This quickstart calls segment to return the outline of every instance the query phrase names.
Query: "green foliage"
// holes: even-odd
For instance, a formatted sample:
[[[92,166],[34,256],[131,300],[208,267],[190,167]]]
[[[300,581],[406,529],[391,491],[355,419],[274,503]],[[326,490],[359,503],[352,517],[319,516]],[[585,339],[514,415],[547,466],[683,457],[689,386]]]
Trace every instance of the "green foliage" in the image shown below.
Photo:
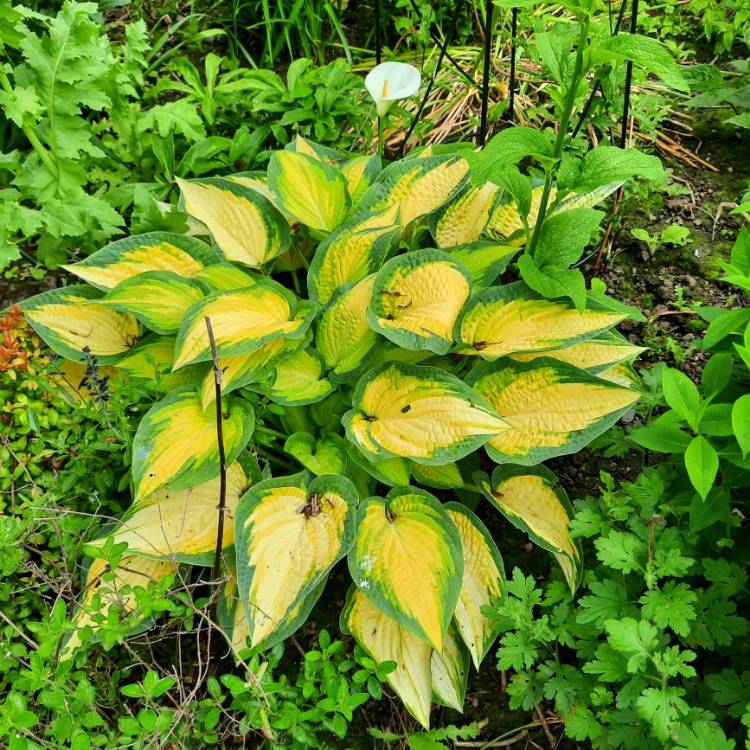
[[[743,309],[700,308],[699,312],[709,323],[701,348],[711,355],[697,386],[682,372],[668,368],[661,369],[661,381],[654,382],[653,404],[665,404],[669,408],[645,426],[633,430],[630,437],[636,444],[651,451],[671,455],[684,472],[677,475],[673,485],[676,498],[690,505],[690,528],[696,532],[719,523],[728,525],[735,496],[747,485],[750,468],[747,459],[750,443],[747,427],[750,407],[747,391],[750,380],[750,316]],[[744,290],[750,289],[749,262],[750,234],[743,228],[734,244],[730,263],[724,265],[726,281]]]
[[[747,549],[739,546],[727,548],[721,538],[694,534],[685,522],[689,508],[672,500],[667,488],[674,475],[667,465],[644,471],[635,482],[617,487],[610,475],[601,473],[602,495],[577,502],[571,529],[584,543],[584,552],[595,559],[584,577],[585,594],[575,602],[560,583],[539,584],[516,569],[507,585],[507,596],[491,608],[491,616],[503,632],[498,653],[498,669],[513,670],[508,689],[512,708],[531,709],[544,699],[552,702],[565,723],[565,734],[578,741],[589,741],[594,748],[699,748],[699,742],[728,750],[739,745],[744,734],[740,720],[749,698],[742,669],[748,655],[743,638],[750,630],[750,622],[737,611],[745,605]],[[737,520],[728,533],[739,541],[743,533]]]
[[[57,16],[7,8],[0,31],[0,45],[12,61],[0,74],[0,123],[8,134],[0,161],[0,172],[11,175],[0,211],[0,270],[21,257],[56,269],[78,245],[87,253],[124,229],[127,223],[138,230],[184,228],[184,219],[163,211],[162,202],[170,196],[175,176],[204,175],[227,169],[249,170],[266,161],[267,148],[287,144],[295,133],[310,135],[323,143],[349,144],[370,137],[369,105],[362,97],[361,77],[351,74],[341,59],[319,68],[304,59],[293,62],[283,79],[272,71],[242,67],[237,60],[208,53],[199,69],[186,58],[160,54],[142,20],[126,27],[121,43],[112,43],[96,19],[96,4],[66,0]]]

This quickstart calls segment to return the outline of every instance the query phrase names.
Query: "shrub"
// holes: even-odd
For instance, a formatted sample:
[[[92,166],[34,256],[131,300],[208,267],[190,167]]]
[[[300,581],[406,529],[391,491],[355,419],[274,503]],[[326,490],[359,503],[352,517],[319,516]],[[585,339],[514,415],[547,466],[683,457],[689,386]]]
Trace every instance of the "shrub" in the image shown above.
[[[182,208],[191,218],[191,235],[148,233],[115,242],[67,269],[86,282],[26,299],[22,309],[33,328],[58,355],[74,362],[93,361],[152,394],[155,402],[142,418],[132,442],[132,505],[117,523],[89,543],[93,556],[75,639],[92,637],[97,626],[89,604],[102,598],[107,558],[121,563],[106,576],[107,595],[126,610],[134,608],[142,583],[169,577],[179,565],[215,565],[219,547],[225,564],[218,615],[237,653],[267,649],[291,634],[305,621],[334,565],[346,555],[353,582],[341,622],[376,662],[395,662],[386,679],[420,723],[428,727],[431,698],[461,708],[470,658],[477,667],[498,633],[482,610],[502,594],[503,564],[491,534],[472,510],[478,493],[557,558],[568,587],[574,591],[581,576],[581,553],[567,528],[570,512],[565,494],[540,461],[576,451],[613,424],[638,398],[625,363],[640,352],[610,330],[630,312],[597,289],[578,301],[544,299],[519,281],[495,285],[535,225],[529,204],[521,217],[515,203],[492,183],[471,184],[465,149],[424,150],[383,168],[378,157],[350,157],[300,138],[271,156],[267,174],[250,173],[180,182]],[[591,178],[592,195],[560,189],[548,207],[553,219],[580,211],[607,193]],[[432,492],[461,499],[444,503]]]

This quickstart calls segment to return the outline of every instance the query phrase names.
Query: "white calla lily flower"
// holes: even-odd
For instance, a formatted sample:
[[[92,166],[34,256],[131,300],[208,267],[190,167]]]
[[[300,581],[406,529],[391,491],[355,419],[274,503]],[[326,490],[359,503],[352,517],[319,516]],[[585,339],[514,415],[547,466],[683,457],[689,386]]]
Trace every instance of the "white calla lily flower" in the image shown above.
[[[421,75],[418,69],[412,65],[400,62],[386,62],[378,65],[369,72],[365,79],[365,86],[375,102],[378,115],[383,118],[393,101],[407,98],[414,95],[419,90],[421,83]]]

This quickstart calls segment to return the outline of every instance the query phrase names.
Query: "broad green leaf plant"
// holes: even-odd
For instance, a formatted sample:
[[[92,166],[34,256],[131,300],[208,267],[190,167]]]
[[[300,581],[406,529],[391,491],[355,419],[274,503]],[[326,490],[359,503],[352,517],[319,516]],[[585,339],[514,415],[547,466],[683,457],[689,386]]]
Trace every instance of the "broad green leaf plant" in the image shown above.
[[[212,565],[217,543],[217,500],[222,482],[210,324],[221,376],[221,427],[226,469],[226,519],[223,536],[224,575],[218,616],[238,655],[269,648],[301,627],[324,588],[331,569],[346,557],[353,582],[340,622],[376,662],[395,662],[386,679],[418,721],[428,728],[432,700],[461,709],[470,662],[477,668],[498,634],[482,610],[504,594],[503,564],[497,544],[474,510],[481,496],[557,559],[568,587],[575,591],[582,573],[581,549],[569,533],[570,505],[555,476],[539,463],[578,450],[617,421],[638,398],[628,364],[641,351],[612,330],[633,312],[594,287],[576,307],[566,298],[545,298],[506,271],[520,248],[511,241],[497,241],[492,218],[500,212],[509,225],[530,223],[509,208],[508,190],[490,181],[474,186],[466,149],[422,150],[387,166],[376,156],[349,156],[300,138],[271,157],[267,172],[180,181],[181,208],[190,218],[190,234],[147,233],[114,242],[66,269],[83,282],[37,295],[23,302],[24,314],[37,333],[73,370],[92,358],[155,395],[132,443],[132,507],[89,545],[93,556],[75,632],[66,645],[69,654],[96,623],[87,613],[86,602],[104,596],[132,609],[140,584],[174,574],[179,565]],[[548,222],[603,196],[559,189]],[[104,590],[101,553],[116,548],[127,550]]]

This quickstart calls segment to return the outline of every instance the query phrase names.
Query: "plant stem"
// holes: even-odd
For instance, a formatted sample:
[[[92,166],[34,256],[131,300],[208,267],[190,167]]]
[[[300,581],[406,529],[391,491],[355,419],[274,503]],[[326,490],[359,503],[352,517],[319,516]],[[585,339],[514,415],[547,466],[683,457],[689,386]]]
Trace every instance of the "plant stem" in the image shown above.
[[[583,56],[588,37],[589,17],[585,16],[580,22],[579,36],[574,67],[569,86],[564,102],[557,135],[553,148],[551,164],[545,167],[545,182],[539,210],[532,237],[526,248],[525,252],[533,256],[547,211],[552,184],[553,170],[560,160],[572,112],[575,106],[576,94],[580,80],[583,74]]]
[[[59,179],[59,171],[57,165],[32,128],[27,125],[22,125],[20,128],[46,168],[52,175]],[[1,66],[0,69],[0,85],[4,91],[10,95],[14,93],[11,83]]]
[[[223,547],[223,537],[226,500],[226,490],[227,482],[226,461],[223,437],[223,425],[221,379],[222,374],[219,365],[214,335],[209,316],[204,317],[207,330],[212,357],[215,388],[216,416],[216,424],[220,470],[220,482],[218,511],[217,536],[213,572],[213,580],[218,581],[221,575],[221,555]],[[218,604],[218,597],[214,597],[212,609],[212,619],[216,622],[216,611]]]
[[[383,145],[384,127],[383,118],[378,114],[378,130],[377,153],[378,157],[383,158]]]

